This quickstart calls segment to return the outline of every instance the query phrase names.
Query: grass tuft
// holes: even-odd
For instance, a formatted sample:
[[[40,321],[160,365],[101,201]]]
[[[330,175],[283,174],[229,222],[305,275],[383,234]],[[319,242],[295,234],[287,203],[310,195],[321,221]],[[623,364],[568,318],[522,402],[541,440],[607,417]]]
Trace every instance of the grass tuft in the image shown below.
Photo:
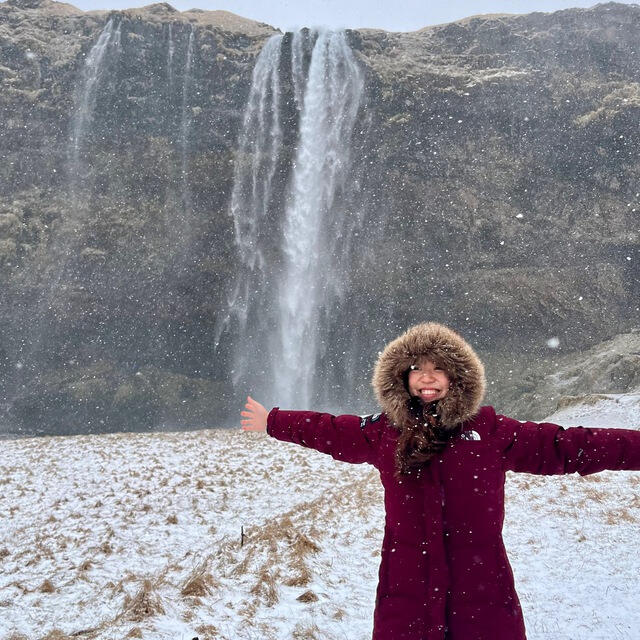
[[[199,635],[198,636],[199,640],[214,640],[219,637],[219,633],[217,628],[213,625],[209,624],[204,624],[196,627],[196,631]]]
[[[319,599],[317,595],[311,590],[307,590],[295,599],[304,603],[317,602]]]
[[[159,597],[154,592],[154,588],[153,583],[147,579],[143,581],[140,588],[133,598],[125,595],[124,608],[123,613],[126,619],[133,622],[141,622],[150,617],[159,614],[164,614],[165,612]]]
[[[208,560],[206,560],[195,568],[185,581],[181,589],[181,596],[203,597],[212,593],[212,587],[216,586],[213,578],[208,571]]]
[[[57,629],[53,629],[45,636],[43,636],[41,640],[71,640],[71,636],[69,636],[61,631]]]
[[[41,593],[54,593],[56,589],[52,583],[49,579],[45,579],[38,589]]]
[[[268,571],[267,569],[263,569],[258,577],[258,581],[250,591],[251,594],[261,598],[266,606],[273,606],[278,603],[279,597],[276,580],[276,576]]]

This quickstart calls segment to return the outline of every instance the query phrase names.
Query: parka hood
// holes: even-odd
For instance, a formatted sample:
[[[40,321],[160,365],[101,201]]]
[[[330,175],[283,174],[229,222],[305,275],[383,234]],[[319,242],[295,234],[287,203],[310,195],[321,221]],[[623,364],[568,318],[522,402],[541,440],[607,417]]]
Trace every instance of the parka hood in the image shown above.
[[[471,346],[456,332],[440,324],[434,323],[424,323],[412,327],[388,344],[380,355],[375,366],[372,384],[381,407],[395,426],[401,428],[412,422],[409,406],[411,398],[405,384],[407,372],[420,358],[427,358],[446,371],[450,379],[450,387],[446,396],[436,403],[441,426],[451,429],[476,415],[483,399],[486,385],[483,364]]]

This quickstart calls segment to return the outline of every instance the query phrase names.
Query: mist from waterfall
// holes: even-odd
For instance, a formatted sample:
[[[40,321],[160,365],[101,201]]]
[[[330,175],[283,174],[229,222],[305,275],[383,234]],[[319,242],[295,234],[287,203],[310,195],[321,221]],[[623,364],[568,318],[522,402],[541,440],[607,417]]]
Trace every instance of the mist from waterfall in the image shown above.
[[[262,246],[262,239],[269,236],[269,228],[272,222],[268,215],[272,198],[272,184],[282,147],[283,136],[279,119],[280,101],[279,71],[283,36],[278,34],[271,37],[264,46],[253,69],[251,86],[239,141],[230,209],[234,225],[236,247],[239,259],[238,270],[227,304],[228,312],[220,315],[215,333],[215,342],[218,346],[222,336],[232,323],[244,342],[251,339],[249,311],[253,311],[251,324],[260,324],[260,318],[255,317],[257,309],[266,310],[272,303],[272,294],[269,289],[270,278]],[[253,354],[251,345],[243,349],[237,349],[234,356],[232,379],[235,386],[250,369],[266,374],[270,358],[261,350]]]
[[[35,272],[43,283],[39,296],[30,304],[21,309],[22,319],[17,325],[28,332],[28,336],[20,340],[16,357],[18,364],[2,413],[8,413],[17,399],[39,374],[39,361],[46,349],[49,334],[66,314],[67,297],[60,293],[71,291],[81,276],[73,267],[76,250],[83,240],[86,230],[87,186],[85,182],[87,167],[84,148],[93,120],[99,89],[110,55],[118,54],[121,44],[121,23],[115,25],[114,19],[110,18],[86,56],[75,92],[75,109],[70,121],[67,151],[67,175],[70,197],[64,217],[53,231],[48,249],[49,259],[45,265],[35,264],[23,270],[22,278],[26,279],[33,276]]]
[[[237,322],[237,335],[233,360],[233,381],[238,391],[251,391],[269,403],[307,408],[317,401],[316,367],[323,352],[323,340],[331,320],[331,306],[343,294],[348,278],[344,264],[353,232],[362,222],[358,214],[345,210],[343,197],[349,172],[350,141],[363,90],[363,79],[343,32],[303,30],[285,38],[276,35],[268,41],[256,63],[240,141],[231,206],[241,267],[230,302],[226,323]],[[288,120],[297,126],[291,150],[283,142],[285,134],[282,122],[287,107],[296,111]],[[283,52],[290,45],[291,69],[282,68]],[[290,77],[289,99],[285,104],[286,77]]]

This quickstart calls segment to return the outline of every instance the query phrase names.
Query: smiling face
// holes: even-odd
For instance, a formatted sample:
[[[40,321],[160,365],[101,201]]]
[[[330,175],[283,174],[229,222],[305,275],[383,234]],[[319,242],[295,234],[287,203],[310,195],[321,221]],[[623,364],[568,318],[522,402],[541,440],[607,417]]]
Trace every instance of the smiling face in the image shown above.
[[[450,378],[444,370],[438,367],[432,361],[425,359],[421,359],[411,367],[408,377],[408,387],[411,396],[417,397],[426,403],[442,399],[446,396],[449,389]]]

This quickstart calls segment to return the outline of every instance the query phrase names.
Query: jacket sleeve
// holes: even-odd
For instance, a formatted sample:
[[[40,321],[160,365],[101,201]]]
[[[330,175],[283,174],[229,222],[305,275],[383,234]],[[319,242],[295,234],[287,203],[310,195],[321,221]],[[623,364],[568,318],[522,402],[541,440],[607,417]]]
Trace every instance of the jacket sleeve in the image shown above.
[[[496,415],[496,433],[499,438],[505,470],[546,475],[575,473],[586,475],[606,470],[640,470],[640,431],[614,428],[595,428],[575,427],[567,428],[551,423],[522,422],[500,415]]]
[[[380,421],[372,423],[354,415],[344,415],[334,416],[330,414],[307,411],[283,411],[276,407],[268,414],[267,433],[277,439],[302,445],[330,455],[337,460],[353,463],[367,463],[377,466],[379,441],[381,432]]]

